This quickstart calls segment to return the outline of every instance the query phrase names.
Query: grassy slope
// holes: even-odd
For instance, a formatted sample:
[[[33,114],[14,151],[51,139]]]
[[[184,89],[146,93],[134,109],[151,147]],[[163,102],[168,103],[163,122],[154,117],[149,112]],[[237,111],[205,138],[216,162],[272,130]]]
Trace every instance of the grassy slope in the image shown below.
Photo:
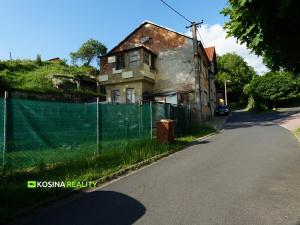
[[[62,92],[54,88],[51,80],[51,76],[55,74],[63,75],[67,76],[72,77],[79,75],[84,76],[88,76],[90,68],[70,66],[62,64],[53,63],[47,62],[43,62],[42,65],[38,65],[35,61],[29,60],[13,60],[12,62],[8,61],[4,61],[0,62],[0,88],[6,89],[11,90],[9,89],[24,91],[29,91],[43,93],[60,93]],[[76,89],[74,92],[78,92]]]
[[[147,139],[132,141],[124,141],[116,148],[109,149],[109,145],[102,151],[98,157],[83,157],[67,161],[51,169],[47,169],[43,166],[38,167],[30,172],[23,172],[15,173],[0,177],[0,219],[4,220],[20,210],[51,198],[67,194],[70,190],[57,188],[51,189],[26,189],[26,183],[28,180],[53,181],[89,181],[104,177],[121,169],[163,153],[171,153],[177,151],[188,143],[193,141],[197,138],[207,135],[215,131],[214,129],[206,126],[201,126],[190,130],[186,135],[177,139],[172,144],[159,144],[154,140]]]

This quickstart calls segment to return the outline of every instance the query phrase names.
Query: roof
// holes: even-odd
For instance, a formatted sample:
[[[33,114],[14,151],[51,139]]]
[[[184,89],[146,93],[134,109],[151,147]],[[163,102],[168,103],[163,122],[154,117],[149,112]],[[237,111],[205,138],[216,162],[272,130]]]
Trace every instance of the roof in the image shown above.
[[[192,38],[179,32],[175,31],[171,29],[154,23],[150,21],[145,20],[142,24],[135,29],[129,34],[118,44],[108,52],[108,54],[115,50],[118,47],[124,42],[133,34],[138,30],[144,26],[144,25],[149,24],[156,26],[161,28],[178,34],[187,38],[192,39]]]
[[[152,54],[156,56],[156,54],[147,47],[145,45],[141,44],[141,45],[128,49],[116,52],[111,52],[111,51],[104,55],[98,56],[98,58],[101,58],[106,57],[112,55],[114,55],[118,53],[121,53],[130,51],[141,48],[145,49],[151,53]]]
[[[54,57],[56,58],[52,58],[47,61],[57,61],[58,60],[63,61],[58,57]]]
[[[192,40],[192,37],[186,35],[182,33],[178,32],[166,27],[162,26],[150,21],[145,20],[142,24],[135,29],[128,35],[118,44],[109,51],[105,56],[112,54],[112,52],[128,39],[128,38],[138,30],[144,26],[144,25],[149,24],[156,26],[169,31],[185,37],[191,40]],[[206,52],[201,41],[198,41],[200,46],[204,53],[206,53]],[[208,60],[209,60],[208,56],[205,54],[206,55]]]
[[[209,61],[213,61],[215,56],[215,48],[216,47],[213,46],[205,48],[206,55],[208,56]]]

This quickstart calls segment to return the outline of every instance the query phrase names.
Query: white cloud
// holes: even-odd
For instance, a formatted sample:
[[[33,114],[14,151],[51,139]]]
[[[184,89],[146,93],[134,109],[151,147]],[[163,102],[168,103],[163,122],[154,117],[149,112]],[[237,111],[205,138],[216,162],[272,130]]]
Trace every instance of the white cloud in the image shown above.
[[[269,71],[266,67],[262,62],[262,58],[257,56],[249,51],[246,47],[246,45],[237,43],[236,38],[232,37],[226,38],[226,32],[220,24],[215,24],[213,25],[202,25],[199,31],[200,35],[201,35],[200,39],[205,47],[214,46],[216,47],[216,51],[218,55],[222,55],[229,52],[235,52],[244,58],[247,63],[255,69],[258,74],[262,74]],[[191,36],[190,30],[187,35]]]

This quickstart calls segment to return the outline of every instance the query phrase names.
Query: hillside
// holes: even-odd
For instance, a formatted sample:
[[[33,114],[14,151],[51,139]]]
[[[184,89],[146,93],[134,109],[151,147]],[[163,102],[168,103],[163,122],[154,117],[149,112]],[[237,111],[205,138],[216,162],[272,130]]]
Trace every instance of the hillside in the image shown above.
[[[0,61],[0,90],[13,90],[30,92],[41,93],[53,93],[55,94],[70,93],[92,95],[98,95],[94,91],[88,90],[83,90],[75,88],[66,88],[68,89],[54,87],[53,77],[58,76],[68,78],[75,78],[84,76],[89,77],[93,74],[95,74],[95,69],[88,67],[82,67],[70,66],[62,62],[62,63],[43,62],[39,64],[35,61],[31,60],[14,60],[12,61]]]

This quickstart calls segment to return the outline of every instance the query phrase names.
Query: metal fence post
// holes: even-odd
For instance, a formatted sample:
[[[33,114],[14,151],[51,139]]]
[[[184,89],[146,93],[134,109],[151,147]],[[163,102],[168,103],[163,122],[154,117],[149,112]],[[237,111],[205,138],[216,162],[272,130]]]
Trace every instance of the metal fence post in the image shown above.
[[[153,125],[152,110],[152,101],[150,101],[150,134],[152,140],[153,138]]]
[[[6,90],[4,93],[4,101],[3,118],[3,132],[4,130],[3,139],[3,150],[2,161],[3,167],[5,166],[6,162],[7,143],[7,133],[6,135],[7,131],[7,105],[8,93]]]
[[[97,113],[97,128],[96,126],[97,132],[97,138],[96,136],[97,140],[97,153],[96,151],[97,156],[99,155],[100,151],[100,137],[99,133],[100,125],[99,110],[99,97],[97,97],[97,107],[96,105],[97,111],[96,109]]]
[[[142,106],[142,101],[140,101],[139,104],[139,138],[141,135],[141,131],[142,117],[141,118],[142,113],[141,104]]]

